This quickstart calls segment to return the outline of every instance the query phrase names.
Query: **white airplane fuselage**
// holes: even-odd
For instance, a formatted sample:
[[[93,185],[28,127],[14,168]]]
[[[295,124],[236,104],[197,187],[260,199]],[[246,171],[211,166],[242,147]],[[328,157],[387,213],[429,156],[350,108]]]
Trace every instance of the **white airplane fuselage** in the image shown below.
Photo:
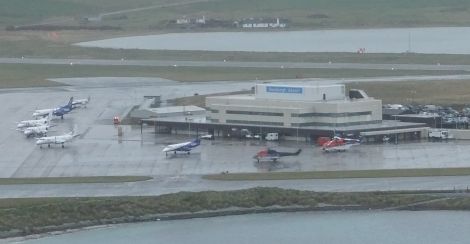
[[[49,126],[47,125],[40,125],[42,126],[30,127],[26,128],[24,131],[25,136],[29,137],[32,136],[38,136],[36,135],[44,136],[47,134]]]
[[[72,132],[66,134],[58,136],[51,136],[38,138],[35,144],[41,146],[47,144],[49,148],[51,144],[61,144],[63,148],[64,147],[64,143],[72,141],[77,135]]]
[[[163,150],[163,152],[167,152],[174,151],[180,148],[185,146],[191,142],[186,142],[182,143],[174,144],[166,146]]]
[[[21,121],[17,124],[17,128],[33,127],[38,126],[44,125],[47,124],[48,120],[47,118],[43,118],[41,119],[33,120],[29,120]]]
[[[57,108],[55,109],[45,109],[35,110],[32,116],[35,117],[42,117],[54,112]]]
[[[169,152],[173,151],[176,154],[177,151],[182,152],[188,153],[189,154],[191,150],[200,145],[200,139],[196,139],[196,140],[180,143],[176,144],[172,144],[165,147],[162,151],[166,154]]]

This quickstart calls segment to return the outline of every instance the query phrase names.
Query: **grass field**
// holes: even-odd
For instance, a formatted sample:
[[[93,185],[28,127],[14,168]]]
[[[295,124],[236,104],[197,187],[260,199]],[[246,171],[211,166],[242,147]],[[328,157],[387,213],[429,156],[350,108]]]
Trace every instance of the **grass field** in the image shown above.
[[[414,81],[392,82],[387,83],[383,82],[359,83],[351,83],[346,86],[349,88],[364,89],[367,93],[369,95],[383,100],[383,103],[414,104],[429,104],[452,105],[458,107],[470,104],[470,80],[457,80],[441,81],[437,80],[435,81]]]
[[[444,1],[432,0],[415,0],[411,1],[401,0],[392,1],[382,0],[358,0],[354,1],[336,0],[293,0],[289,1],[277,0],[216,0],[205,3],[198,3],[159,9],[155,9],[125,14],[126,18],[115,18],[111,16],[103,20],[101,24],[121,26],[127,29],[156,29],[164,28],[167,22],[183,16],[199,16],[204,15],[208,18],[231,20],[253,17],[280,17],[289,19],[293,28],[315,29],[320,28],[349,28],[430,26],[467,26],[470,12],[470,2],[460,0],[448,0]],[[134,1],[114,0],[101,0],[97,1],[85,0],[45,0],[39,1],[17,0],[15,1],[0,1],[0,26],[27,24],[32,24],[37,22],[64,18],[77,19],[84,17],[93,16],[105,12],[142,7],[171,2],[177,2],[168,0],[138,0]]]
[[[127,182],[131,182],[144,181],[152,179],[152,177],[140,176],[93,176],[89,177],[55,177],[33,178],[0,178],[0,185],[6,185],[29,184],[71,184],[94,183],[108,183]]]
[[[44,80],[48,78],[87,77],[159,77],[173,80],[190,82],[197,81],[251,80],[283,79],[306,78],[333,78],[356,77],[391,76],[412,75],[433,75],[456,74],[463,74],[463,72],[419,71],[381,70],[356,70],[308,69],[293,69],[251,68],[226,68],[172,67],[147,67],[125,66],[108,66],[56,65],[11,64],[0,64],[0,88],[26,87],[37,86],[45,86],[58,85],[55,83]]]
[[[223,174],[207,175],[202,178],[213,180],[242,181],[251,180],[286,180],[309,179],[328,179],[351,178],[378,178],[401,177],[417,177],[440,176],[455,176],[470,175],[470,168],[438,168],[434,169],[430,168],[428,169],[398,169],[376,170],[363,170],[341,171],[320,171],[298,172],[280,172],[258,173],[239,173]]]
[[[457,109],[470,105],[470,80],[452,80],[438,81],[412,81],[390,82],[377,82],[347,83],[346,85],[347,89],[364,89],[368,95],[383,100],[383,104],[436,104],[452,106]],[[186,97],[170,100],[169,102],[175,105],[193,105],[205,107],[205,99],[207,96],[200,95]],[[242,94],[251,93],[251,91],[239,91],[231,94]],[[211,94],[210,96],[219,95],[223,94]]]
[[[307,29],[328,28],[364,28],[388,26],[468,26],[468,15],[470,11],[470,2],[458,0],[439,1],[435,0],[428,1],[422,0],[405,1],[365,0],[352,1],[336,0],[331,1],[323,0],[310,1],[304,0],[283,1],[279,0],[234,1],[230,0],[215,0],[205,3],[199,3],[128,13],[124,19],[106,18],[99,24],[123,26],[124,31],[59,31],[54,34],[44,31],[31,31],[9,32],[0,30],[0,56],[5,57],[17,57],[84,58],[186,60],[273,61],[296,62],[321,62],[388,63],[453,64],[470,64],[470,55],[431,55],[409,54],[376,54],[358,55],[350,53],[269,53],[223,52],[173,51],[121,50],[74,47],[72,43],[112,37],[161,33],[179,31],[196,31],[183,29],[165,29],[163,23],[182,16],[197,16],[204,15],[209,18],[233,19],[247,17],[264,17],[277,16],[291,19],[293,28]],[[35,23],[39,21],[51,21],[65,19],[78,19],[82,17],[110,11],[185,1],[155,0],[138,0],[134,1],[114,0],[85,1],[73,0],[45,0],[40,3],[26,0],[0,1],[0,29],[4,26]]]
[[[275,69],[253,68],[209,68],[187,67],[154,67],[114,66],[46,65],[0,64],[0,88],[42,87],[64,85],[59,83],[47,80],[48,78],[83,77],[104,77],[108,76],[117,77],[157,77],[186,82],[205,81],[240,80],[258,80],[306,78],[325,78],[364,77],[387,76],[416,75],[433,75],[460,74],[463,72],[424,71],[376,70],[345,70],[323,69]],[[348,83],[346,88],[364,89],[370,96],[382,99],[384,103],[423,104],[433,103],[437,104],[462,106],[470,103],[470,80],[458,80],[438,81],[418,81],[384,82]],[[174,101],[179,103],[186,104],[193,101]]]
[[[181,0],[135,0],[131,1],[121,0],[45,0],[38,1],[19,0],[13,1],[0,1],[0,26],[29,24],[33,24],[37,22],[65,18],[74,18],[87,17],[100,14],[100,13],[125,9],[136,8],[171,2],[181,2]]]
[[[357,209],[379,209],[405,206],[409,204],[425,202],[442,197],[431,194],[388,192],[352,193],[320,193],[308,191],[287,190],[276,188],[254,188],[245,190],[221,192],[208,191],[204,192],[183,192],[153,197],[108,197],[86,198],[48,198],[26,199],[0,199],[0,237],[15,236],[96,225],[140,221],[145,220],[166,219],[173,214],[185,214],[186,218],[208,216],[203,214],[209,211],[223,211],[229,209],[236,209],[224,214],[232,214],[249,213],[236,210],[252,209],[256,212],[265,209],[273,208],[292,207],[299,210],[322,210],[322,206],[330,206],[330,208],[342,209],[350,207]]]
[[[145,11],[128,15],[131,26],[136,27],[146,25],[156,28],[162,28],[159,24],[169,19],[176,18],[184,15],[189,16],[205,16],[211,18],[230,20],[253,17],[280,17],[289,19],[291,28],[313,29],[326,28],[360,28],[383,27],[438,26],[467,26],[470,3],[465,1],[455,0],[440,1],[436,0],[415,0],[411,1],[401,0],[394,1],[380,0],[358,0],[354,1],[334,0],[294,0],[290,1],[276,0],[240,0],[236,1],[226,0],[219,0],[213,2],[194,4],[172,8]],[[109,21],[110,24],[117,24],[126,25],[125,21]]]

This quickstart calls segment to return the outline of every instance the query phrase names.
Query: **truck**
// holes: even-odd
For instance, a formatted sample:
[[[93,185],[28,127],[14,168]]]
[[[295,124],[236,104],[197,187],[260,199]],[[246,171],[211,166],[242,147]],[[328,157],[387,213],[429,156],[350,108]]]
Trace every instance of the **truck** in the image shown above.
[[[435,141],[438,140],[446,140],[452,138],[447,130],[431,130],[428,132],[428,136],[429,140]]]
[[[279,140],[279,134],[277,133],[267,133],[265,139],[268,141],[275,141]]]

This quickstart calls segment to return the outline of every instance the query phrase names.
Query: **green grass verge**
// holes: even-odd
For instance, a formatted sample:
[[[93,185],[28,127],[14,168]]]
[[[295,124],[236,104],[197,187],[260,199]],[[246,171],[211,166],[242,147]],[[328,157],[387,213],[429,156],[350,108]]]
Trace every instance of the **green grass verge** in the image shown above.
[[[6,185],[29,184],[70,184],[93,183],[108,183],[127,182],[131,182],[144,181],[152,179],[152,177],[144,176],[93,176],[89,177],[49,177],[27,178],[0,178],[0,185]]]
[[[335,70],[333,69],[300,69],[246,68],[228,68],[206,67],[152,67],[130,66],[117,66],[55,65],[17,64],[0,64],[0,88],[27,87],[49,85],[58,85],[45,80],[49,78],[84,77],[101,77],[105,76],[120,77],[159,77],[173,80],[190,82],[199,81],[251,80],[283,79],[306,78],[333,78],[356,77],[395,76],[412,75],[435,75],[458,74],[466,74],[469,72],[451,71],[426,71],[404,70],[368,70],[346,69]]]
[[[207,213],[207,211],[225,211],[231,209],[227,214],[240,214],[235,209],[248,209],[253,208],[260,209],[286,207],[303,208],[312,210],[341,209],[351,207],[355,209],[378,209],[401,206],[414,203],[432,200],[440,197],[432,194],[386,193],[371,192],[367,193],[322,193],[306,191],[290,190],[275,188],[255,188],[251,189],[222,192],[209,191],[203,192],[183,192],[152,197],[108,197],[86,198],[46,198],[24,199],[0,199],[0,236],[14,236],[80,227],[103,224],[142,221],[160,218],[164,219],[173,214],[190,214],[185,217],[201,217],[206,215],[189,215],[193,213]]]
[[[465,197],[456,197],[458,198],[453,198],[441,201],[432,202],[421,204],[417,206],[411,206],[403,209],[410,210],[454,210],[452,211],[459,210],[463,210],[467,211],[470,210],[470,199]]]
[[[203,176],[204,179],[213,180],[239,181],[254,180],[287,180],[310,179],[328,179],[351,178],[377,178],[400,177],[417,177],[440,176],[461,176],[470,175],[470,168],[429,168],[425,169],[395,169],[373,170],[362,170],[340,171],[317,171],[295,172],[281,172],[259,173],[239,173],[221,174],[207,175]]]

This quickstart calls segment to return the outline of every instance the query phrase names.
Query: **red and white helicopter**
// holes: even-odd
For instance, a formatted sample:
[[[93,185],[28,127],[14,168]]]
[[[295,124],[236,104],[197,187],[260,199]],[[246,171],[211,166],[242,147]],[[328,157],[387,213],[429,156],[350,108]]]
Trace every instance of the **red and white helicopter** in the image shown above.
[[[356,145],[360,145],[361,141],[358,139],[343,138],[336,136],[330,140],[321,145],[324,152],[345,152],[345,151],[350,149],[351,147]]]

